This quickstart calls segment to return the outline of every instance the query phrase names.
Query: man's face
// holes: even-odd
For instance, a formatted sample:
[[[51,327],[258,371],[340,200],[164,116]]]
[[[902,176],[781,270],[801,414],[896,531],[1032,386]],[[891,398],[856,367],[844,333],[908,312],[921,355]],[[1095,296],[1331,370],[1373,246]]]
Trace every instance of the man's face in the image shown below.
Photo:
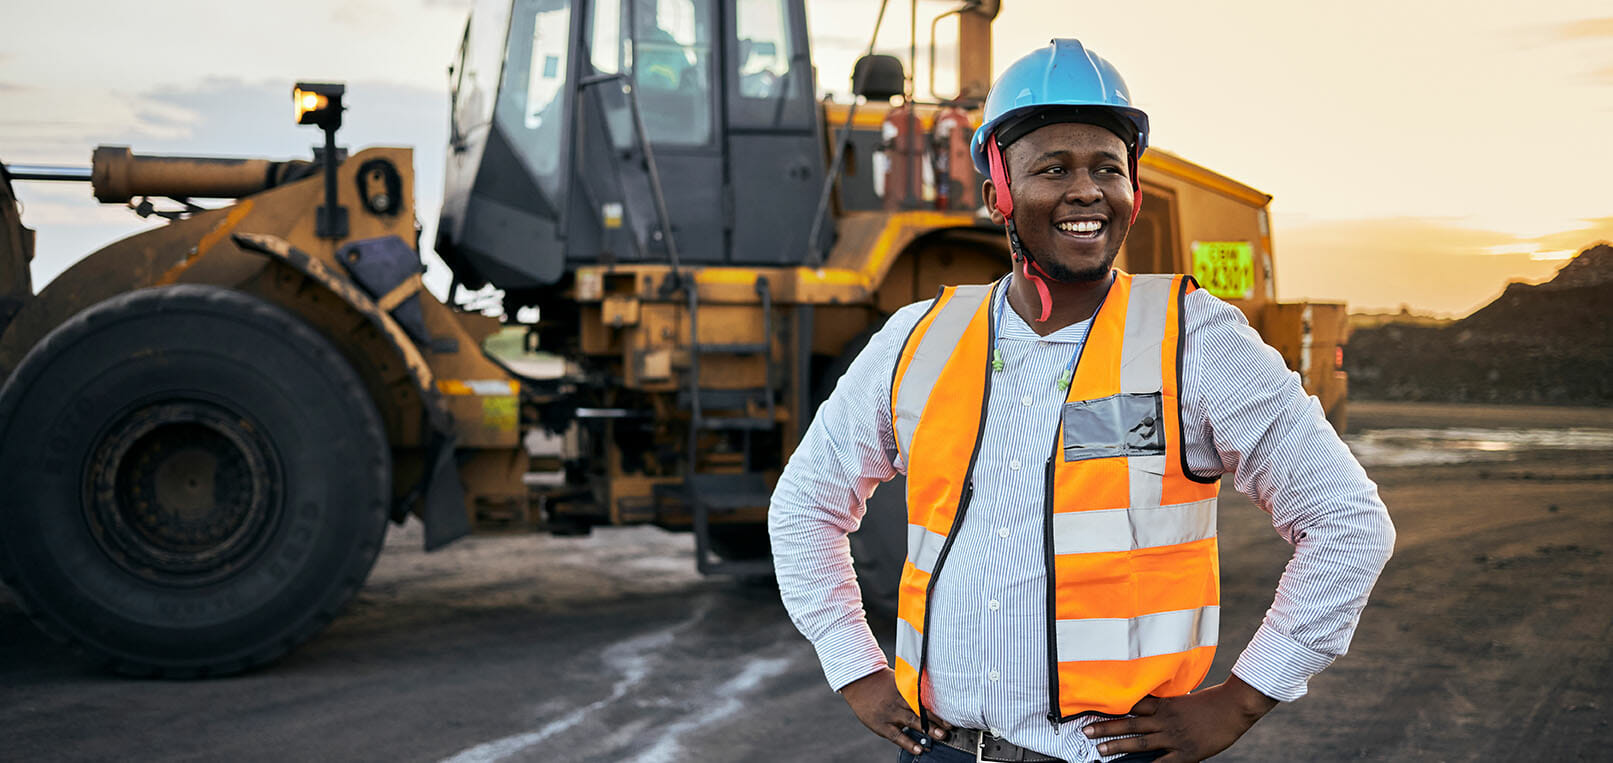
[[[1126,145],[1117,135],[1099,126],[1082,123],[1055,123],[1031,132],[1009,146],[1004,157],[1009,175],[1017,231],[1024,246],[1052,278],[1064,281],[1096,280],[1107,275],[1129,228],[1134,202]],[[996,190],[988,180],[984,188],[994,222],[1006,223],[993,204]]]

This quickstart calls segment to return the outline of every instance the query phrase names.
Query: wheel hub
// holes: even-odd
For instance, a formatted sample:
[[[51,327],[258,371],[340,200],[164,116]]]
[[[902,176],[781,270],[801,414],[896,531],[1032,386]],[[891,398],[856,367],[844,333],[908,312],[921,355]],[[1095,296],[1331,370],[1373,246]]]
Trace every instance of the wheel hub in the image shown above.
[[[253,423],[210,402],[174,401],[145,405],[122,418],[100,438],[86,473],[87,516],[98,540],[111,557],[135,575],[157,582],[203,584],[226,576],[256,556],[280,516],[279,466],[270,443]]]

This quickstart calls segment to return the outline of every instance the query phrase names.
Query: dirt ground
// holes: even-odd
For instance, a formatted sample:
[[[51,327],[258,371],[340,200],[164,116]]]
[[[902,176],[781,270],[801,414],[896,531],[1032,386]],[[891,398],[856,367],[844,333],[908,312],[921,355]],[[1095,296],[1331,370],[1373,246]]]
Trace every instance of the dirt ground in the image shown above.
[[[589,538],[477,537],[430,556],[420,551],[419,527],[395,529],[368,585],[335,625],[277,665],[245,676],[197,682],[143,682],[104,675],[33,629],[3,588],[0,597],[0,760],[261,760],[316,759],[603,761],[894,761],[895,749],[867,733],[823,681],[815,657],[767,586],[701,578],[693,572],[690,538],[647,528],[599,531]],[[1354,429],[1474,429],[1474,460],[1421,466],[1369,466],[1399,530],[1397,549],[1367,608],[1350,652],[1312,682],[1310,697],[1279,707],[1219,760],[1605,760],[1613,742],[1613,448],[1511,449],[1483,437],[1488,428],[1576,428],[1613,433],[1613,410],[1355,403],[1350,410]],[[1258,623],[1289,554],[1258,509],[1227,488],[1220,524],[1224,588],[1222,646],[1209,681],[1221,680]]]

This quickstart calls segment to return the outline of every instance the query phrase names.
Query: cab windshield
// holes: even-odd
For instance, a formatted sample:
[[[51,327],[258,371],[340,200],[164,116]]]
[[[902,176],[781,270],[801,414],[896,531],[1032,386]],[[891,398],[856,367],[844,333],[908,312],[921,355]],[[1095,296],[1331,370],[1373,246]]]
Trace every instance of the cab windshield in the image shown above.
[[[540,188],[552,197],[558,196],[561,179],[559,171],[568,109],[565,96],[565,86],[569,71],[568,44],[571,15],[571,0],[515,0],[512,8],[503,78],[500,86],[496,119],[538,181]]]

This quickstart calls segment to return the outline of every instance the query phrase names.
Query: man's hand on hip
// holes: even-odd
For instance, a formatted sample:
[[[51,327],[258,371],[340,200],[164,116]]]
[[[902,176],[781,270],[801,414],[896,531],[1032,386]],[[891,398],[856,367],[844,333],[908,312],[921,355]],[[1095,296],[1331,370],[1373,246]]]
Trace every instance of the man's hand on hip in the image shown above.
[[[893,669],[886,668],[845,685],[840,692],[860,721],[875,733],[915,755],[922,755],[926,748],[905,734],[904,729],[921,730],[921,724],[897,688]],[[931,735],[936,740],[946,739],[953,727],[930,715]]]
[[[1084,729],[1087,736],[1095,738],[1138,735],[1099,744],[1099,752],[1105,755],[1153,750],[1169,750],[1157,763],[1184,763],[1202,760],[1227,749],[1257,721],[1278,703],[1233,675],[1222,684],[1191,694],[1170,698],[1146,697],[1131,710],[1132,717],[1094,723]]]

